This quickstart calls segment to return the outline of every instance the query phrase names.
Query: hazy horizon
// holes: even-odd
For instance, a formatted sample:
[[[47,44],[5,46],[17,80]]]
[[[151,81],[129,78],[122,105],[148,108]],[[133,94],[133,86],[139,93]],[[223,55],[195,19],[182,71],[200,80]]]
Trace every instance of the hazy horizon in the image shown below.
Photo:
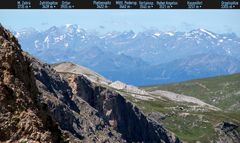
[[[240,33],[240,22],[239,18],[240,12],[235,10],[223,10],[225,11],[217,10],[150,10],[103,10],[105,11],[97,10],[61,10],[63,11],[55,10],[24,10],[26,11],[18,10],[1,10],[0,21],[4,26],[10,29],[17,31],[21,29],[31,27],[41,31],[49,28],[53,26],[61,26],[67,24],[75,24],[79,25],[84,29],[97,31],[103,33],[115,31],[128,31],[132,30],[135,32],[139,32],[143,31],[147,29],[157,29],[161,31],[189,31],[193,29],[197,29],[201,28],[209,30],[216,33],[222,33],[235,32],[239,37]]]

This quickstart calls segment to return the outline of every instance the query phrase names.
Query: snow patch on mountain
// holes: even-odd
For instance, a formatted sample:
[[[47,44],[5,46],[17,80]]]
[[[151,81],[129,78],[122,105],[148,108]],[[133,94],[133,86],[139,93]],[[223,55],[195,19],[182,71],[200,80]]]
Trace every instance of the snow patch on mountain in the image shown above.
[[[34,47],[38,49],[40,48],[40,47],[39,43],[40,44],[39,40],[35,40],[34,43]]]
[[[69,45],[70,44],[66,43],[63,45],[67,48]]]
[[[67,29],[68,28],[73,25],[71,24],[67,24],[65,25]]]
[[[168,32],[164,33],[170,36],[174,36],[174,33],[170,32]]]
[[[49,36],[48,36],[44,39],[44,43],[46,43],[46,48],[49,48]]]
[[[136,38],[137,36],[136,32],[132,37],[132,39]]]
[[[223,39],[220,39],[219,42],[222,43],[223,41]]]
[[[77,28],[77,32],[80,33],[82,30],[78,24]]]
[[[65,40],[63,39],[67,36],[65,34],[63,35],[58,36],[60,37],[55,37],[54,40],[55,42],[59,42],[63,40]]]
[[[212,33],[204,29],[200,29],[200,31],[201,31],[208,34],[209,35],[213,38],[216,39],[217,37]]]
[[[162,34],[158,32],[157,32],[153,34],[158,37]]]

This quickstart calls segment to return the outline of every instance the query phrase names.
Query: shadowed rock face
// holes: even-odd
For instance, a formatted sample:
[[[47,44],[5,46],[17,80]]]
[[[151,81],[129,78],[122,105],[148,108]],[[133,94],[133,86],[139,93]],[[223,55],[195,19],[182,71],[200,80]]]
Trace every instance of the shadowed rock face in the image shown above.
[[[229,122],[223,122],[216,125],[215,129],[220,135],[219,140],[219,142],[223,143],[226,142],[231,143],[235,143],[239,142],[240,138],[239,127],[239,125]]]
[[[22,51],[17,41],[9,31],[0,26],[0,91],[0,142],[10,141],[11,142],[21,141],[54,142],[133,142],[181,142],[174,135],[166,130],[158,124],[145,116],[139,109],[128,102],[119,94],[107,88],[95,85],[84,77],[73,74],[59,74],[48,65],[41,62]]]
[[[65,75],[69,81],[70,86],[74,89],[76,95],[86,101],[94,108],[98,110],[103,119],[109,123],[116,130],[122,134],[123,138],[130,142],[135,142],[139,141],[148,142],[180,142],[174,135],[167,131],[161,126],[154,121],[148,118],[135,106],[129,102],[128,102],[119,94],[108,89],[104,87],[98,86],[91,83],[82,76],[71,74]]]
[[[82,99],[79,97],[73,94],[75,92],[69,85],[65,78],[57,73],[48,65],[44,64],[40,62],[35,59],[32,59],[32,68],[34,72],[36,79],[37,86],[40,92],[39,100],[44,103],[48,107],[51,112],[53,117],[59,125],[62,131],[67,132],[70,137],[71,135],[70,141],[75,140],[76,142],[80,141],[93,142],[97,141],[100,142],[124,142],[119,133],[118,133],[111,127],[99,116],[99,112]]]

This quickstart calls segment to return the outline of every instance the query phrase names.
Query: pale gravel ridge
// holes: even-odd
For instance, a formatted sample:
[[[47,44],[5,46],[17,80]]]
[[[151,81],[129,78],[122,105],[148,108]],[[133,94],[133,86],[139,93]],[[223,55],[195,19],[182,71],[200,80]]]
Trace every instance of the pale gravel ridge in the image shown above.
[[[176,102],[187,102],[196,104],[203,107],[207,107],[212,110],[221,110],[221,109],[206,103],[196,98],[188,96],[167,91],[157,90],[149,92],[146,91],[135,86],[126,84],[120,81],[115,81],[113,82],[107,79],[95,72],[85,67],[68,62],[65,62],[61,63],[52,65],[54,69],[58,72],[67,73],[74,73],[72,74],[82,75],[91,81],[98,84],[107,86],[120,91],[128,93],[133,97],[140,100],[146,100],[144,101],[160,99],[164,101],[163,97]],[[159,96],[154,96],[154,95],[158,95]]]
[[[61,63],[52,65],[54,69],[58,72],[69,73],[78,74],[82,75],[87,78],[91,81],[95,83],[98,83],[106,85],[112,83],[110,82],[112,81],[108,80],[102,76],[95,72],[85,67],[71,63],[72,62],[65,62]]]
[[[116,82],[112,82],[109,86],[116,89],[121,90],[123,90],[127,92],[141,95],[149,95],[149,93],[144,90],[137,88],[136,86],[128,85],[120,81],[114,81]]]
[[[149,93],[144,90],[140,89],[137,87],[132,85],[128,85],[120,81],[115,81],[113,82],[109,80],[97,73],[85,67],[68,62],[65,62],[61,63],[52,65],[53,67],[57,72],[79,74],[77,75],[82,75],[91,81],[95,83],[108,86],[118,90],[122,90],[129,93],[143,95],[149,95]]]
[[[196,104],[201,106],[205,106],[211,108],[213,110],[222,110],[212,105],[208,104],[204,102],[199,99],[192,97],[180,94],[177,94],[172,92],[159,90],[154,90],[156,91],[152,91],[149,93],[156,95],[167,98],[170,100],[178,102],[187,102]]]

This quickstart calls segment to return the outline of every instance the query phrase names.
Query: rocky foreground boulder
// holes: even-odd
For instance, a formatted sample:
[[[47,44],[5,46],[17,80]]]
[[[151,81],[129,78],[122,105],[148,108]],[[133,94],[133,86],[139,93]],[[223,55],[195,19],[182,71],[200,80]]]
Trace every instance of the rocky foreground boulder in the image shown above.
[[[57,73],[51,66],[40,61],[21,50],[21,46],[18,43],[17,39],[7,30],[0,26],[0,142],[51,142],[55,143],[64,142],[150,142],[162,142],[171,143],[180,141],[174,134],[168,131],[155,121],[147,117],[135,106],[118,93],[106,88],[93,83],[83,76],[75,74],[65,73]]]
[[[239,125],[236,124],[231,122],[224,122],[217,124],[215,128],[215,131],[219,133],[219,141],[217,142],[222,143],[238,143],[240,140],[240,136]]]

